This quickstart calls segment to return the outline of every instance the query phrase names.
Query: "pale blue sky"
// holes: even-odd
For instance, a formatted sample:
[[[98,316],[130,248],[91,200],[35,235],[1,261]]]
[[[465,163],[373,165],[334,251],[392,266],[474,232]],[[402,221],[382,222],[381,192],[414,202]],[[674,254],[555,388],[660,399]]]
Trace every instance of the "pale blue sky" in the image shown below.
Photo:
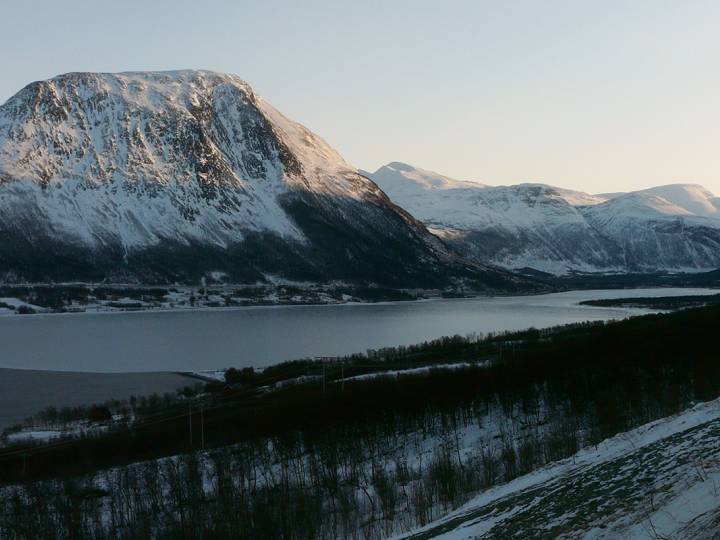
[[[625,190],[678,181],[699,182],[720,195],[720,2],[712,0],[534,1],[401,2],[221,1],[30,1],[6,3],[1,7],[0,102],[29,82],[69,71],[110,71],[202,68],[237,73],[284,113],[319,133],[354,165],[371,170],[391,160],[403,161],[459,178],[498,184],[532,180],[594,192]]]

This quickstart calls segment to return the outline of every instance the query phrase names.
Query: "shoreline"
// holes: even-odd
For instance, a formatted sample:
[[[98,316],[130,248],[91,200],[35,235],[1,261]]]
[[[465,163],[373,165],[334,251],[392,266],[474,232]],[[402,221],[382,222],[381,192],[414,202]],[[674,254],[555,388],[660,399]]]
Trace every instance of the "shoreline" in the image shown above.
[[[483,298],[540,297],[556,294],[585,291],[590,292],[604,290],[622,291],[645,290],[678,289],[691,289],[716,290],[720,292],[720,288],[691,286],[685,287],[674,285],[658,285],[617,288],[572,288],[532,293],[528,292],[515,294],[507,293],[497,293],[491,294],[473,293],[466,296],[450,297],[435,295],[420,298],[370,301],[360,301],[354,300],[331,302],[310,302],[306,303],[286,302],[271,303],[252,305],[210,306],[183,306],[163,307],[153,306],[124,309],[120,308],[110,307],[103,309],[52,311],[43,311],[35,313],[19,313],[15,311],[0,312],[0,321],[18,317],[27,318],[44,318],[50,316],[96,316],[124,314],[211,312],[256,310],[270,308],[289,308],[357,306],[377,306],[444,301],[476,300]],[[586,307],[606,307],[589,305]],[[142,285],[136,288],[143,289]]]
[[[156,393],[174,392],[179,389],[201,383],[198,378],[190,377],[186,373],[166,371],[140,372],[105,372],[63,371],[37,369],[7,368],[1,367],[0,372],[0,433],[5,428],[22,421],[49,406],[61,407],[73,407],[103,402],[114,399],[127,399],[132,395],[140,396]]]
[[[28,319],[5,317],[0,324],[7,345],[2,368],[59,373],[123,374],[169,372],[187,377],[191,374],[205,376],[205,372],[218,372],[230,367],[265,367],[297,359],[351,354],[369,349],[406,345],[455,334],[498,332],[532,327],[543,328],[571,322],[618,319],[661,311],[657,310],[586,306],[578,305],[585,299],[619,297],[618,290],[599,289],[569,291],[529,296],[480,297],[459,299],[438,297],[416,301],[331,304],[321,304],[320,308],[337,305],[336,309],[312,309],[316,305],[206,307],[83,313],[36,314]],[[710,292],[705,288],[654,288],[626,290],[626,296],[701,295]],[[159,316],[110,318],[94,316],[148,312]],[[46,347],[35,342],[39,331],[56,345]],[[320,325],[307,328],[307,320],[318,321]],[[75,319],[50,315],[79,315]],[[394,321],[391,331],[383,321]],[[350,309],[356,306],[364,306],[369,309]],[[304,308],[296,310],[282,309],[287,307]]]

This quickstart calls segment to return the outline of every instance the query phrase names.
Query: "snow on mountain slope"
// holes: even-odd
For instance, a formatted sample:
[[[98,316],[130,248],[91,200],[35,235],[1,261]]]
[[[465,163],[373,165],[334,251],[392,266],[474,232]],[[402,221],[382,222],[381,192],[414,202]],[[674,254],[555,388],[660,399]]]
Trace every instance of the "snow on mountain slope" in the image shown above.
[[[720,219],[699,215],[671,200],[653,194],[651,189],[616,197],[596,206],[583,208],[583,213],[588,223],[605,237],[612,240],[619,248],[622,255],[624,267],[641,272],[654,272],[660,270],[683,271],[706,271],[720,267]]]
[[[109,221],[122,226],[114,232],[125,246],[151,244],[172,234],[224,243],[237,239],[237,228],[272,231],[295,238],[303,236],[278,205],[278,196],[288,192],[289,184],[300,182],[315,191],[357,199],[374,192],[373,185],[360,181],[343,159],[322,140],[298,124],[292,123],[259,97],[239,77],[199,71],[180,71],[158,73],[70,74],[28,86],[4,105],[0,112],[0,178],[17,180],[2,200],[8,205],[39,197],[48,210],[48,218],[67,235],[82,235],[83,240],[100,243]],[[154,199],[152,206],[140,203],[140,194]],[[272,131],[280,131],[279,141],[271,141]],[[91,213],[78,220],[80,210]]]
[[[373,173],[363,173],[377,182],[393,200],[425,223],[436,234],[473,259],[515,269],[528,267],[557,274],[572,272],[639,272],[711,270],[720,266],[720,219],[716,219],[716,198],[699,186],[686,185],[666,186],[629,194],[593,195],[541,184],[524,184],[496,187],[457,181],[403,164],[392,163]]]
[[[579,192],[530,183],[507,187],[491,187],[480,183],[455,180],[430,171],[414,168],[410,165],[394,162],[378,169],[375,173],[360,171],[364,175],[372,179],[392,198],[420,219],[431,225],[450,224],[457,227],[470,227],[478,223],[489,226],[505,220],[520,227],[542,222],[554,215],[556,211],[566,211],[573,215],[572,206],[598,204],[606,199]],[[535,207],[538,213],[528,213],[529,207]]]
[[[702,217],[720,218],[720,197],[716,197],[709,191],[700,185],[692,184],[671,184],[642,190],[636,193],[643,194],[647,194],[661,198],[680,208],[684,209],[690,214]]]
[[[504,284],[516,285],[519,280],[499,271],[465,264],[417,220],[390,202],[382,190],[355,171],[322,139],[278,112],[235,75],[190,70],[169,72],[73,73],[30,84],[0,107],[0,268],[6,278],[44,279],[195,280],[211,272],[223,272],[236,281],[261,280],[268,274],[315,281],[339,279],[415,285],[439,285],[452,276],[469,277],[502,288]]]
[[[693,214],[686,209],[675,204],[667,199],[644,192],[634,192],[613,198],[598,207],[603,209],[603,212],[610,211],[611,213],[634,218],[660,218],[664,216],[692,216]]]
[[[441,519],[403,537],[416,540],[434,538],[451,540],[470,539],[533,539],[547,538],[606,539],[646,539],[671,538],[681,540],[714,538],[720,524],[720,457],[720,400],[714,400],[694,407],[676,416],[653,422],[607,440],[595,447],[588,447],[570,458],[552,464],[483,493],[456,511]]]
[[[32,84],[10,99],[0,110],[0,177],[3,181],[2,215],[11,217],[20,209],[25,213],[43,212],[52,232],[93,246],[115,240],[124,248],[155,244],[162,238],[174,238],[182,242],[205,240],[223,246],[235,236],[234,229],[270,230],[299,239],[302,235],[278,207],[276,196],[286,191],[276,149],[265,147],[257,131],[253,141],[244,133],[262,129],[258,113],[248,106],[253,94],[239,78],[221,78],[210,73],[172,72],[154,74],[71,74]],[[218,122],[203,133],[202,119],[217,115]],[[209,140],[213,135],[225,137],[218,145]],[[250,181],[262,177],[264,182]],[[232,106],[239,101],[244,107]]]
[[[445,222],[436,217],[445,215],[444,219],[457,220],[457,223],[464,223],[468,220],[477,219],[483,215],[477,212],[475,196],[482,184],[454,180],[430,171],[415,168],[399,162],[393,162],[373,173],[362,171],[360,173],[376,182],[390,198],[431,227],[436,225],[440,226]],[[433,195],[428,197],[428,192]],[[453,215],[447,215],[449,211]]]
[[[359,171],[365,175],[372,175],[380,179],[379,183],[386,184],[397,190],[419,191],[423,189],[459,189],[468,188],[472,189],[485,186],[483,184],[474,182],[456,180],[432,171],[416,168],[407,164],[399,162],[393,162],[380,168],[374,173],[370,173],[366,171]]]
[[[601,195],[588,194],[588,193],[561,188],[553,187],[552,189],[558,193],[563,199],[573,206],[590,206],[599,204],[607,201],[609,199]]]
[[[491,187],[468,182],[461,183],[436,175],[444,180],[428,188],[428,182],[417,180],[418,174],[408,164],[399,169],[394,163],[368,175],[397,203],[422,221],[434,232],[474,259],[510,268],[531,267],[545,271],[562,274],[571,269],[591,270],[604,265],[611,256],[607,254],[603,239],[586,222],[577,205],[601,204],[605,199],[586,194],[545,185],[528,183],[514,186]]]

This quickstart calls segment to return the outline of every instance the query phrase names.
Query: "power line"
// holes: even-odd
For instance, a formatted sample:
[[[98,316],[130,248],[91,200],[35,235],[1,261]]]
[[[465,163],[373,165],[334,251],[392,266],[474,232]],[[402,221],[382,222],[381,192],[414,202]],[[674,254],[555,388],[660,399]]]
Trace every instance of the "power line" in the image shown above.
[[[118,436],[125,436],[130,431],[137,429],[139,430],[168,422],[172,422],[185,417],[190,414],[192,403],[189,403],[189,413],[184,412],[173,416],[167,416],[167,412],[159,412],[144,417],[134,423],[129,424],[127,431],[120,429],[123,425],[117,425],[115,430],[99,435],[95,434],[92,438],[97,439],[110,438]],[[67,446],[81,444],[85,441],[81,438],[69,436],[73,438],[71,438],[30,448],[22,448],[14,450],[0,451],[0,460],[15,457],[24,453],[31,455]],[[219,396],[215,399],[220,402],[224,400],[226,401],[208,409],[209,410],[217,410],[225,408],[226,405],[233,404],[237,405],[241,404],[246,397],[258,394],[255,388],[247,391],[228,396]],[[257,404],[247,401],[247,404],[258,407]],[[192,431],[191,424],[189,429]]]

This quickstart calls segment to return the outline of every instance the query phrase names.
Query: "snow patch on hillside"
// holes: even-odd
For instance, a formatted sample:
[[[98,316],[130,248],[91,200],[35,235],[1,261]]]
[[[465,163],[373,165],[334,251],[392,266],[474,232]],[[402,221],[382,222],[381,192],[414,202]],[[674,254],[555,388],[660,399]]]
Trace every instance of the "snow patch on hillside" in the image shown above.
[[[683,532],[693,521],[720,508],[720,460],[716,458],[720,445],[720,398],[696,406],[678,415],[653,422],[611,438],[594,447],[587,447],[570,458],[552,464],[500,486],[488,490],[445,517],[411,533],[396,538],[441,538],[449,540],[485,538],[535,538],[544,535],[557,535],[560,530],[565,537],[594,539],[627,538],[684,538]],[[592,489],[600,498],[603,493],[614,494],[592,507],[595,513],[576,524],[573,518],[583,507],[550,508],[547,502],[561,496],[571,500],[575,491],[582,491],[588,483],[599,484]],[[636,467],[643,471],[644,478],[635,483],[633,473]],[[517,523],[533,523],[525,529]],[[593,503],[585,498],[581,504]],[[530,516],[540,514],[534,521]],[[613,513],[616,504],[618,514]]]

